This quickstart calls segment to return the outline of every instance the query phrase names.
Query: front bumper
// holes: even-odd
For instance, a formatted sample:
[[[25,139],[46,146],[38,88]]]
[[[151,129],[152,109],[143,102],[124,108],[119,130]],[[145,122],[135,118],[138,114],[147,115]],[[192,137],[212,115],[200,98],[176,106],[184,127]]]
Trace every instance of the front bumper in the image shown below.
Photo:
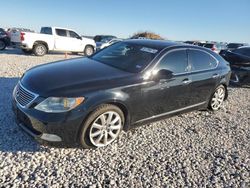
[[[78,145],[79,132],[81,129],[82,124],[85,117],[85,113],[81,110],[77,110],[74,112],[62,113],[54,114],[50,114],[38,111],[32,108],[22,108],[13,98],[13,102],[12,106],[16,119],[17,124],[27,133],[34,138],[39,142],[44,143],[60,143],[66,146],[74,146]]]

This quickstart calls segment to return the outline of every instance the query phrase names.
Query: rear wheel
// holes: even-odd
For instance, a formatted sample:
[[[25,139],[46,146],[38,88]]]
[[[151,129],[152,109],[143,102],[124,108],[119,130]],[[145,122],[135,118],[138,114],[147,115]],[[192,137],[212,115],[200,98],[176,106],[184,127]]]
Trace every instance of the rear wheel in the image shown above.
[[[215,111],[219,110],[225,98],[226,94],[226,90],[224,86],[222,85],[221,85],[216,88],[214,93],[209,103],[209,108],[214,111]]]
[[[5,49],[7,45],[6,44],[3,40],[0,40],[0,50],[4,50]]]
[[[87,45],[84,50],[84,54],[87,56],[89,56],[93,54],[94,52],[94,48],[91,46]]]
[[[120,108],[117,108],[119,107],[113,105],[105,104],[106,105],[102,105],[92,112],[85,122],[81,131],[80,141],[81,145],[85,148],[94,148],[107,146],[117,139],[120,133],[123,128],[124,122],[124,115]]]
[[[43,44],[36,44],[33,48],[33,53],[37,56],[43,56],[47,53],[47,49],[45,45]]]

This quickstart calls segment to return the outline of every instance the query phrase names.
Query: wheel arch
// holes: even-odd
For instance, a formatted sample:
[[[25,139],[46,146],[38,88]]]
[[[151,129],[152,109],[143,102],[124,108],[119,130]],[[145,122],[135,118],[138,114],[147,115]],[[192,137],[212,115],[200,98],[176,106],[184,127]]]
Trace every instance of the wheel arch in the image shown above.
[[[48,42],[37,40],[39,41],[35,41],[33,45],[33,49],[34,47],[34,46],[38,44],[42,44],[45,45],[45,46],[47,50],[48,51],[49,51],[49,47],[47,43]]]

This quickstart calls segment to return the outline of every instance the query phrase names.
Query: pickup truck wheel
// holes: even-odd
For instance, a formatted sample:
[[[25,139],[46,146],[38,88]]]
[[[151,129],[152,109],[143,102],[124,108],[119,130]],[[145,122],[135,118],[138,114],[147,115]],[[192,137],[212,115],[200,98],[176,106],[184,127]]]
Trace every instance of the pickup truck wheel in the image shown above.
[[[87,56],[89,56],[93,54],[94,52],[94,48],[91,46],[86,46],[84,50],[84,54]]]
[[[1,40],[0,41],[0,50],[4,50],[6,47],[7,46],[5,42]]]
[[[47,49],[45,45],[43,44],[37,44],[33,47],[33,51],[36,56],[43,56],[47,53]]]

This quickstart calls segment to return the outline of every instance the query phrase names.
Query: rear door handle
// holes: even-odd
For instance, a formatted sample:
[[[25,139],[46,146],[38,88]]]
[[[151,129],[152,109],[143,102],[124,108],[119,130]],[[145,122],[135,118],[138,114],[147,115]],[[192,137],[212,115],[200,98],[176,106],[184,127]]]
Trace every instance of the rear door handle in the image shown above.
[[[193,81],[189,79],[185,79],[181,82],[186,85],[187,84],[191,83]]]
[[[220,75],[216,73],[214,74],[213,74],[212,78],[218,78]]]

